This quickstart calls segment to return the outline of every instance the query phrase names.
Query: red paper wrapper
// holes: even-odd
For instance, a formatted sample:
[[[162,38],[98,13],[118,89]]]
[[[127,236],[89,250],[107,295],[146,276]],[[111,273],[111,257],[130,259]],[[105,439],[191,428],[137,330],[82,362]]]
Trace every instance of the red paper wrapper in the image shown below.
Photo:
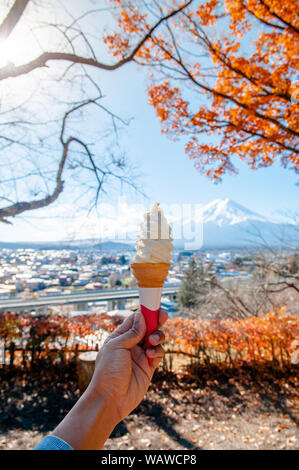
[[[150,347],[149,336],[157,329],[158,325],[158,320],[161,298],[162,288],[147,288],[139,287],[139,293],[140,305],[141,311],[144,316],[147,328],[145,338],[147,348]],[[152,358],[148,358],[149,365],[153,364],[152,363]]]
[[[159,309],[155,310],[151,310],[146,307],[143,305],[141,305],[141,311],[144,316],[146,324],[147,329],[145,337],[146,347],[148,349],[151,345],[149,341],[149,337],[156,329],[157,331],[158,323]],[[149,365],[153,364],[152,363],[152,358],[148,358]]]

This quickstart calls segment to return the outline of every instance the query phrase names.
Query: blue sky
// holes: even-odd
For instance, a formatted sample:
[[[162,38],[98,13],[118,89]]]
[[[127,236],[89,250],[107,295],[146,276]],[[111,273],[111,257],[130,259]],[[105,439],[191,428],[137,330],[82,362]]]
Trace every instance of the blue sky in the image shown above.
[[[175,203],[184,204],[205,204],[217,198],[230,198],[254,211],[267,216],[277,216],[281,212],[298,210],[299,187],[295,185],[299,178],[293,172],[283,169],[278,162],[270,168],[251,171],[240,161],[235,165],[240,169],[238,176],[226,175],[222,183],[216,185],[198,172],[185,154],[183,142],[174,142],[161,133],[159,123],[153,108],[149,106],[146,90],[147,79],[145,70],[140,70],[133,64],[128,64],[112,73],[99,70],[92,73],[106,97],[102,103],[123,118],[132,118],[132,121],[120,139],[120,148],[124,149],[130,161],[137,164],[140,173],[139,182],[149,199],[143,197],[124,187],[121,194],[126,197],[128,204],[141,203],[148,207],[155,201],[167,204]],[[85,238],[88,233],[86,226],[93,225],[95,218],[103,216],[100,206],[97,214],[91,214],[89,219],[84,218],[87,214],[77,213],[70,189],[66,186],[66,191],[49,210],[42,209],[22,217],[16,218],[12,226],[1,224],[0,229],[0,241],[62,239],[72,230],[69,225],[66,231],[61,230],[61,221],[69,217],[74,223],[74,232],[77,238]],[[102,203],[117,204],[117,192],[102,198]],[[83,216],[85,231],[80,224],[78,218],[82,221]]]
[[[128,128],[120,139],[121,148],[124,148],[130,160],[138,163],[141,175],[138,180],[150,199],[146,199],[125,187],[120,195],[125,196],[128,204],[141,203],[148,207],[155,201],[167,204],[175,203],[184,204],[205,204],[217,198],[230,198],[254,211],[267,216],[279,216],[280,212],[297,210],[299,189],[295,184],[298,180],[298,176],[276,164],[272,167],[253,171],[248,169],[245,164],[237,163],[240,171],[238,176],[226,175],[222,183],[216,185],[196,170],[184,152],[184,143],[174,142],[161,133],[159,123],[151,106],[147,104],[146,85],[146,78],[140,70],[136,73],[136,65],[128,65],[115,73],[97,72],[104,93],[107,97],[105,101],[109,108],[125,118],[133,118]],[[13,226],[0,226],[0,237],[2,241],[55,239],[55,230],[57,234],[57,239],[65,237],[61,231],[61,218],[70,214],[70,195],[67,189],[65,193],[52,207],[50,211],[39,210],[15,220]],[[118,198],[114,191],[113,197],[103,197],[102,202],[117,203]],[[75,225],[76,237],[80,238],[80,225]],[[87,232],[82,230],[82,237],[86,238]],[[101,217],[101,205],[97,214]],[[74,212],[73,216],[75,221],[77,216]],[[92,232],[91,236],[97,235]]]
[[[299,188],[295,185],[299,178],[293,172],[283,169],[279,163],[269,168],[252,171],[244,164],[238,161],[236,165],[240,171],[238,175],[226,175],[221,183],[216,185],[196,170],[184,151],[184,142],[172,142],[167,136],[161,134],[160,125],[153,109],[148,103],[146,91],[146,78],[139,70],[136,74],[134,65],[130,65],[109,77],[104,87],[112,107],[122,110],[121,114],[134,117],[129,129],[127,141],[128,153],[133,160],[140,160],[143,171],[148,174],[144,179],[150,198],[160,200],[168,203],[175,202],[207,203],[216,198],[230,198],[252,209],[265,215],[269,215],[281,210],[298,209]]]

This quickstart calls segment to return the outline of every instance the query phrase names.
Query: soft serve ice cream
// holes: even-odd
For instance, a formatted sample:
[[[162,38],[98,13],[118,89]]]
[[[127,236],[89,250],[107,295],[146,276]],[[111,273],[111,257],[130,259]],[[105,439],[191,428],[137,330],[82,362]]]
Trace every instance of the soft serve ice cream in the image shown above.
[[[140,233],[136,245],[136,249],[137,253],[133,262],[140,263],[171,263],[171,252],[173,249],[171,234],[171,229],[158,203],[156,203],[152,206],[151,210],[144,215],[144,219],[140,226]]]
[[[157,202],[152,207],[150,211],[145,214],[143,221],[140,226],[140,233],[136,245],[136,255],[131,266],[132,271],[137,281],[139,287],[162,287],[169,270],[171,262],[171,253],[173,249],[171,234],[171,230],[163,213]]]
[[[140,233],[136,245],[136,255],[131,266],[132,271],[137,281],[139,292],[140,306],[146,322],[147,330],[145,338],[147,348],[150,344],[148,338],[151,333],[157,329],[159,308],[161,300],[162,288],[164,281],[168,274],[171,263],[171,252],[173,249],[171,234],[171,230],[161,209],[156,202],[152,207],[150,211],[145,214],[144,219],[140,226]],[[150,366],[152,362],[150,358],[149,362]]]

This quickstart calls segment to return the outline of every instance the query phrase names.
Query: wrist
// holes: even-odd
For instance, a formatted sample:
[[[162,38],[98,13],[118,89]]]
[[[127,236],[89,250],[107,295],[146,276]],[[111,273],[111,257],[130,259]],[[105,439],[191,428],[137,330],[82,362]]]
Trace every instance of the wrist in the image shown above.
[[[116,425],[119,422],[115,408],[107,396],[101,396],[94,391],[92,387],[88,387],[75,405],[64,419],[57,427],[52,434],[62,439],[76,450],[97,450],[101,449]]]
[[[80,399],[81,399],[98,412],[101,416],[109,421],[113,427],[112,430],[121,420],[118,413],[114,398],[110,396],[106,393],[99,393],[97,389],[94,389],[91,382],[83,394]]]

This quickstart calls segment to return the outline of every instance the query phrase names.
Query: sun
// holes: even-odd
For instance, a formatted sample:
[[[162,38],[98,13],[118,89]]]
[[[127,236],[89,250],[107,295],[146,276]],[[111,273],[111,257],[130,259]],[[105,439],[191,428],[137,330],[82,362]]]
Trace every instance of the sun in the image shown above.
[[[19,65],[27,62],[30,56],[30,47],[29,42],[22,35],[18,35],[14,34],[10,36],[10,37],[3,41],[0,41],[0,67],[4,67],[9,64]]]

